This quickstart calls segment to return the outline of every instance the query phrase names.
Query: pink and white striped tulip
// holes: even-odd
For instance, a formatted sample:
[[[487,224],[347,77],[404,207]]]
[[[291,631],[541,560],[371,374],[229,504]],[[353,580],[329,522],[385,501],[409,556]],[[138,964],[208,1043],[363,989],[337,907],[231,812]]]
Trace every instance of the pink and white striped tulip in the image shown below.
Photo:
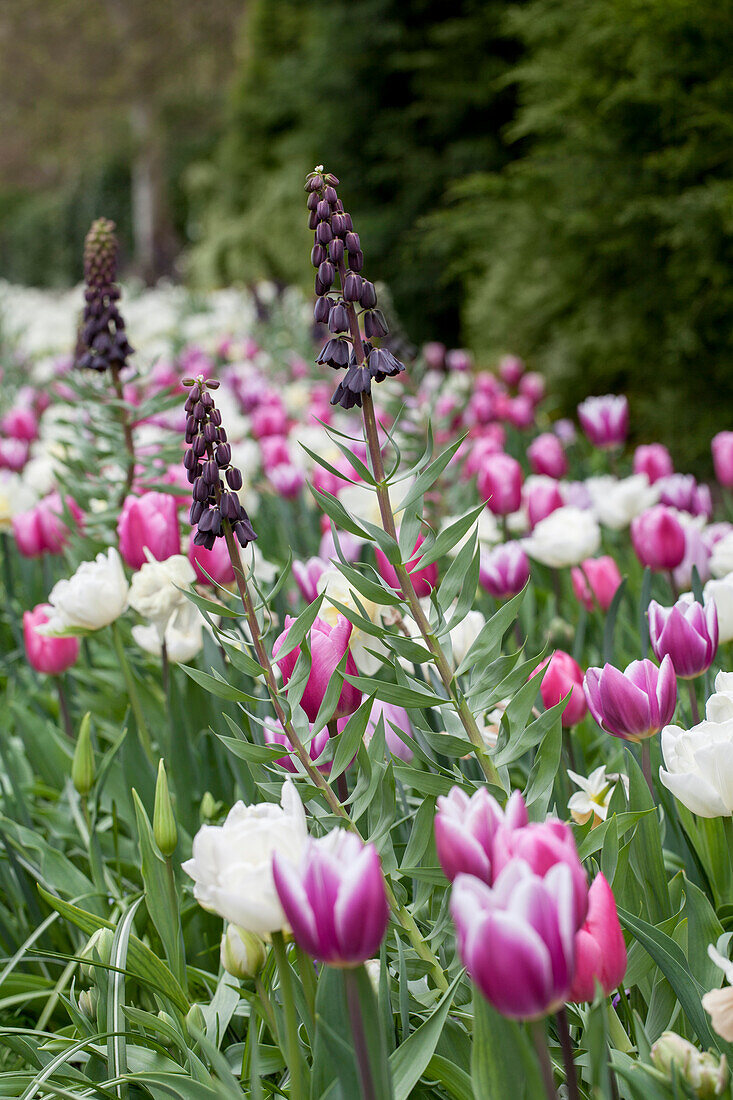
[[[674,666],[669,655],[665,655],[659,668],[648,659],[631,662],[623,672],[608,663],[601,668],[592,667],[587,670],[584,682],[584,690],[590,711],[597,723],[613,736],[632,741],[638,741],[655,735],[672,720],[677,698],[677,684]]]
[[[655,601],[651,602],[648,609],[649,631],[652,648],[658,660],[662,661],[666,654],[670,656],[677,676],[683,679],[692,679],[700,675],[709,668],[717,652],[719,636],[717,611],[714,603],[709,602],[703,605],[695,601],[689,593],[679,599],[673,607],[663,607]]]

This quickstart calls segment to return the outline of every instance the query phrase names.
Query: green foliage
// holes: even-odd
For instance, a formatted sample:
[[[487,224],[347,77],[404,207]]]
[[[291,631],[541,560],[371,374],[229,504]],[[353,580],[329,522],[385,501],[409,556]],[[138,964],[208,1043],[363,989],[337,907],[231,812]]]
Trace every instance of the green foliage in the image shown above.
[[[517,114],[506,135],[520,156],[501,174],[479,173],[455,185],[451,205],[432,220],[433,238],[451,246],[450,278],[469,276],[464,317],[469,340],[486,353],[509,349],[526,355],[560,381],[566,410],[591,392],[627,391],[640,439],[663,439],[686,465],[708,457],[709,438],[733,412],[733,289],[733,164],[730,54],[733,41],[731,8],[707,1],[692,6],[679,0],[535,0],[511,13],[509,28],[522,42],[525,56],[511,74],[520,98]]]

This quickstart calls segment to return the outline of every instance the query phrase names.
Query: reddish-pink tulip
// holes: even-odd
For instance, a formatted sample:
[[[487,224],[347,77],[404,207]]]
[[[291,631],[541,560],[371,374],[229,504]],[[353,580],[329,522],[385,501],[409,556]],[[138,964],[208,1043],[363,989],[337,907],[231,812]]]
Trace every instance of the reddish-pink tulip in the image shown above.
[[[597,558],[590,558],[583,561],[580,566],[573,567],[570,572],[575,596],[589,611],[593,611],[596,604],[603,612],[608,611],[614,596],[622,581],[621,575],[614,558],[607,555]]]
[[[129,495],[125,500],[117,525],[120,554],[132,569],[140,569],[147,560],[145,549],[159,562],[180,553],[180,532],[175,498],[169,493],[148,492],[139,497]]]
[[[666,447],[660,443],[651,444],[638,446],[634,452],[633,467],[634,474],[645,473],[651,485],[663,477],[671,475],[674,471],[673,462],[670,454]]]
[[[556,481],[551,478],[543,477],[529,480],[525,485],[524,493],[526,509],[531,529],[543,519],[559,508],[563,507],[565,502]]]
[[[499,360],[498,373],[502,380],[507,386],[516,387],[519,383],[525,371],[525,365],[522,359],[513,355],[505,355]]]
[[[645,511],[632,520],[630,530],[633,547],[640,562],[654,571],[669,571],[679,566],[685,556],[686,544],[684,528],[672,509],[660,504]]]
[[[413,556],[405,566],[411,577],[417,595],[421,598],[429,595],[437,582],[437,563],[433,563],[423,568],[417,568],[420,556],[418,552],[424,540],[421,534],[417,540],[413,552]],[[375,551],[379,573],[389,586],[400,592],[400,583],[396,571],[383,552],[376,546]]]
[[[38,421],[35,413],[32,408],[25,406],[16,406],[8,411],[2,418],[0,425],[4,434],[13,439],[30,442],[36,439],[38,434]]]
[[[522,473],[521,467],[515,459],[504,453],[493,453],[485,456],[477,480],[479,495],[487,504],[492,513],[499,515],[507,515],[518,510],[521,503]]]
[[[48,637],[38,632],[38,628],[48,622],[53,608],[47,604],[39,604],[31,611],[25,611],[23,617],[23,628],[26,653],[29,664],[38,672],[54,675],[58,675],[70,668],[76,661],[79,655],[80,643],[78,638],[72,637],[64,638]]]
[[[543,704],[548,709],[557,704],[570,693],[562,714],[562,724],[566,727],[572,727],[582,720],[587,710],[587,705],[583,689],[583,673],[577,662],[566,651],[556,650],[551,657],[547,658],[530,674],[530,679],[546,669],[540,688]]]
[[[323,573],[330,568],[330,562],[319,557],[312,557],[305,562],[293,560],[292,565],[292,575],[303,597],[308,603],[312,603],[318,596],[318,581]]]
[[[532,403],[535,406],[541,402],[545,395],[546,388],[544,378],[539,373],[533,372],[526,372],[519,381],[519,393],[523,396],[527,397]]]
[[[294,761],[296,755],[287,733],[281,724],[274,720],[266,720],[263,729],[263,734],[266,745],[271,746],[280,745],[288,749],[288,754],[278,758],[274,762],[289,772],[297,773],[298,769]],[[325,728],[311,738],[307,748],[311,760],[314,764],[320,757],[329,741],[329,730]],[[328,761],[317,765],[320,771],[326,773],[330,772],[332,762]]]
[[[62,518],[65,503],[77,525],[81,525],[83,514],[74,501],[69,498],[64,502],[58,492],[54,492],[29,511],[13,518],[13,532],[19,552],[26,557],[33,558],[45,554],[60,554],[68,540],[69,530]]]
[[[331,680],[341,660],[348,654],[344,672],[355,677],[358,671],[349,649],[349,641],[353,625],[340,614],[334,627],[317,616],[310,631],[309,640],[311,659],[311,670],[301,701],[301,706],[311,722],[315,720]],[[281,658],[276,658],[285,643],[294,620],[291,616],[286,616],[284,629],[273,645],[273,655],[282,673],[285,684],[289,682],[301,652],[300,645]],[[344,680],[334,716],[338,718],[353,713],[361,703],[361,691]]]
[[[722,431],[712,439],[711,446],[714,467],[717,480],[724,487],[733,489],[733,431]]]
[[[568,469],[567,458],[562,444],[557,435],[551,432],[545,432],[535,438],[527,449],[527,456],[534,474],[545,475],[557,479],[564,477]]]
[[[614,896],[610,886],[602,873],[598,873],[588,892],[588,910],[585,922],[575,936],[575,971],[568,1000],[574,1002],[593,1001],[597,982],[606,996],[623,982],[627,964],[627,952],[619,920]]]
[[[210,550],[200,545],[194,545],[193,537],[189,543],[188,558],[195,571],[198,581],[203,584],[217,584],[227,586],[234,583],[235,576],[228,550],[224,538],[216,538],[213,546]]]

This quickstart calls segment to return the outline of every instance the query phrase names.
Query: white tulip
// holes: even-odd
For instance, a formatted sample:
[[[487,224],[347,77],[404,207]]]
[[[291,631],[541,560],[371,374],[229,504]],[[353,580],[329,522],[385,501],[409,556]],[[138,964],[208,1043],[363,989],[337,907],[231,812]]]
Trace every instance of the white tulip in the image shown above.
[[[714,603],[718,617],[719,642],[723,643],[733,640],[733,571],[722,578],[710,580],[705,584],[703,592],[705,601]]]
[[[715,681],[715,692],[708,700],[706,706],[706,716],[708,721],[718,723],[733,721],[733,673],[721,671],[717,674]]]
[[[168,660],[173,663],[187,663],[199,653],[203,645],[203,633],[204,619],[192,601],[186,600],[184,604],[175,610],[165,626],[164,637]],[[162,640],[159,628],[154,623],[149,625],[137,625],[132,628],[132,638],[142,650],[156,656],[160,656],[162,651]]]
[[[586,558],[595,555],[600,545],[600,529],[592,512],[572,506],[566,506],[557,509],[536,525],[531,535],[523,540],[522,544],[528,555],[541,563],[554,568],[561,568],[578,564]]]
[[[665,767],[659,769],[661,781],[676,798],[692,812],[707,818],[733,815],[733,718],[723,722],[714,722],[707,719],[687,731],[675,726],[667,726],[662,730],[661,743]]]
[[[730,532],[714,544],[710,560],[710,571],[713,577],[718,578],[722,578],[733,572],[733,532]]]
[[[71,578],[58,581],[48,597],[53,611],[42,633],[56,635],[83,630],[96,631],[113,622],[120,616],[127,606],[129,588],[119,553],[112,547],[107,552],[98,554],[95,560],[82,563]]]
[[[660,491],[649,483],[646,474],[638,474],[622,479],[618,479],[610,475],[586,479],[585,484],[591,499],[593,512],[602,525],[614,530],[620,530],[626,528],[634,518],[657,501]]]
[[[154,625],[162,640],[168,624],[175,612],[189,602],[184,590],[197,579],[194,569],[187,557],[179,554],[170,557],[163,561],[156,561],[145,549],[149,559],[133,576],[130,588],[129,602],[131,607]]]
[[[244,930],[264,936],[289,927],[275,888],[272,871],[272,857],[276,851],[297,864],[308,835],[304,809],[294,783],[288,779],[283,785],[280,806],[268,803],[246,806],[240,801],[231,810],[223,826],[203,825],[194,838],[192,858],[181,867],[194,881],[194,896],[203,908],[215,912]]]
[[[459,624],[450,631],[450,637],[454,663],[456,667],[461,664],[486,622],[484,616],[478,610],[471,610]]]

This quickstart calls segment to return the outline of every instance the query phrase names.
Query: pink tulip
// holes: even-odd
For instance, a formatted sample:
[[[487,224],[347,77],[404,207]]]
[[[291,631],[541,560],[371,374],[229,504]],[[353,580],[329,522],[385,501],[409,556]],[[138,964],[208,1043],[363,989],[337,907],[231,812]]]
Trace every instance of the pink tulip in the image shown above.
[[[518,461],[504,453],[486,454],[478,475],[477,484],[480,497],[487,502],[489,509],[496,515],[507,515],[518,510],[521,503],[522,471]]]
[[[318,557],[313,557],[304,562],[293,560],[292,565],[292,575],[303,597],[308,603],[312,603],[318,596],[318,580],[324,572],[330,568],[330,563]]]
[[[718,624],[717,611],[714,603],[700,604],[689,595],[684,595],[671,608],[663,607],[655,601],[651,602],[648,609],[649,631],[651,646],[660,663],[666,655],[670,656],[677,676],[683,679],[692,679],[700,675],[710,667],[718,649]]]
[[[712,514],[712,501],[709,487],[705,485],[699,485],[693,475],[673,474],[658,481],[661,503],[691,514],[695,516],[702,515],[709,519]]]
[[[678,567],[684,558],[686,546],[684,528],[675,514],[669,507],[660,504],[646,510],[632,520],[630,530],[633,547],[640,562],[654,571],[668,571]]]
[[[454,349],[447,352],[445,359],[447,369],[452,372],[464,373],[471,370],[472,365],[472,358],[469,352],[464,349]]]
[[[290,463],[277,465],[267,471],[267,477],[276,492],[285,500],[293,500],[297,498],[304,486],[306,480],[304,470]]]
[[[416,541],[412,557],[406,565],[407,570],[411,577],[416,592],[419,598],[428,596],[437,582],[437,563],[433,563],[423,568],[418,567],[420,556],[418,552],[424,540],[421,534]],[[375,555],[380,575],[388,585],[397,591],[401,591],[400,584],[396,571],[383,552],[375,546]]]
[[[191,538],[188,550],[188,558],[195,571],[198,581],[203,584],[216,584],[226,586],[234,584],[235,576],[225,539],[217,538],[210,550],[203,546],[196,545]]]
[[[268,471],[273,467],[284,464],[288,465],[292,463],[292,457],[290,447],[286,437],[278,435],[267,435],[260,439],[259,443],[262,457],[263,470]]]
[[[69,530],[62,518],[64,502],[58,492],[54,492],[29,511],[14,517],[12,521],[15,540],[21,555],[31,558],[38,557],[46,553],[56,555],[61,553],[68,540]],[[77,526],[81,525],[83,514],[72,498],[67,498],[66,504]]]
[[[512,387],[516,387],[520,381],[525,372],[525,365],[522,359],[513,355],[505,355],[499,360],[498,370],[499,376],[506,385]]]
[[[602,612],[607,612],[622,581],[621,575],[615,560],[610,556],[606,555],[601,557],[586,559],[580,565],[571,569],[572,584],[576,597],[589,611],[593,611],[596,603]]]
[[[570,693],[562,714],[562,724],[566,727],[572,727],[581,721],[588,709],[583,691],[583,673],[577,662],[568,653],[557,649],[551,656],[542,661],[530,675],[530,679],[546,668],[540,689],[543,704],[547,710],[558,704]]]
[[[520,542],[510,541],[494,548],[490,551],[481,553],[479,579],[481,586],[496,599],[506,599],[517,594],[522,590],[530,577],[530,565],[528,557]]]
[[[602,668],[594,667],[588,669],[584,681],[584,689],[589,708],[596,722],[606,731],[616,737],[632,741],[638,741],[655,735],[672,720],[677,700],[677,684],[674,666],[670,657],[665,655],[659,668],[648,659],[634,661],[622,672],[607,662]]]
[[[157,561],[162,561],[175,554],[180,554],[180,537],[176,501],[172,495],[158,492],[148,492],[139,497],[129,495],[125,500],[117,525],[120,553],[127,564],[134,569],[140,569],[147,559],[144,551],[146,547]]]
[[[456,785],[447,796],[438,797],[434,824],[436,847],[439,861],[446,877],[452,882],[459,874],[470,874],[489,884],[493,882],[494,874],[492,859],[494,838],[500,826],[505,825],[510,831],[528,826],[526,807],[520,791],[513,791],[504,810],[493,796],[484,788],[478,788],[470,797]]]
[[[491,851],[492,863],[492,879],[494,883],[505,867],[518,860],[526,862],[534,874],[545,877],[556,864],[565,864],[570,872],[573,896],[573,910],[577,926],[581,926],[587,912],[588,900],[588,886],[586,873],[579,859],[572,830],[567,824],[551,817],[543,822],[530,823],[523,827],[513,828],[507,823],[502,823],[496,831]]]
[[[265,744],[269,746],[280,745],[288,749],[288,753],[273,762],[290,772],[297,773],[298,769],[294,761],[296,755],[287,733],[280,723],[266,719],[263,729]],[[329,741],[329,730],[325,728],[311,738],[307,747],[310,758],[314,764],[319,759]],[[330,772],[332,762],[328,761],[317,765],[320,771],[326,773]]]
[[[575,968],[575,935],[578,929],[573,912],[573,886],[569,869],[563,863],[554,867],[541,879],[521,859],[504,868],[492,888],[470,875],[460,875],[454,883],[450,903],[451,913],[456,929],[458,950],[470,977],[485,998],[503,1015],[517,1019],[534,1019],[557,1011],[568,999]]]
[[[571,419],[565,418],[561,418],[554,422],[552,426],[553,431],[564,445],[568,446],[575,442],[577,435],[575,425]]]
[[[628,403],[625,396],[606,395],[598,397],[589,397],[578,406],[578,417],[582,428],[588,439],[594,446],[604,449],[612,448],[624,444],[628,429]]]
[[[722,431],[712,439],[711,446],[715,474],[720,485],[726,488],[733,488],[733,431]]]
[[[554,479],[546,477],[537,477],[526,481],[524,488],[525,505],[531,529],[543,519],[559,508],[563,507],[565,503],[558,484]]]
[[[535,410],[532,401],[526,396],[520,394],[509,399],[506,409],[506,419],[516,428],[521,430],[529,428],[534,424],[535,418]]]
[[[564,449],[559,439],[554,433],[545,432],[535,438],[527,449],[527,456],[532,469],[535,474],[548,476],[557,479],[564,477],[569,469]]]
[[[286,412],[280,403],[272,403],[270,404],[261,404],[252,412],[251,423],[251,431],[254,438],[259,440],[267,436],[283,436],[287,434],[290,426]]]
[[[16,440],[27,442],[31,442],[37,438],[38,432],[38,420],[32,408],[25,406],[14,406],[0,419],[0,427],[4,435]]]
[[[8,469],[14,472],[20,472],[24,468],[29,456],[29,445],[26,441],[9,438],[0,441],[0,468]]]
[[[597,982],[607,996],[622,983],[627,967],[627,951],[618,917],[614,895],[604,875],[599,872],[590,887],[588,894],[588,911],[585,923],[575,936],[575,972],[568,998],[570,1002],[584,1002],[594,1000]]]
[[[308,839],[297,867],[277,851],[273,857],[273,876],[277,892],[297,945],[316,959],[329,965],[348,968],[360,965],[376,953],[384,936],[390,916],[379,856],[373,844],[366,844],[351,832],[338,828],[320,839]]]
[[[72,666],[78,658],[80,647],[80,640],[74,637],[62,638],[48,637],[38,632],[38,628],[48,622],[53,608],[48,604],[39,604],[31,611],[25,611],[23,617],[23,629],[26,655],[29,663],[37,672],[54,675],[59,675]]]
[[[363,738],[364,744],[369,745],[380,719],[383,719],[385,734],[385,746],[392,756],[407,762],[411,761],[413,757],[412,749],[399,737],[394,728],[400,730],[412,739],[413,733],[408,713],[403,707],[393,704],[374,699]]]
[[[481,435],[472,442],[464,466],[462,476],[467,479],[479,473],[483,466],[487,456],[502,452],[506,439],[506,432],[502,425],[492,424],[481,430]]]
[[[331,680],[341,660],[348,654],[344,673],[354,676],[359,674],[349,648],[349,641],[353,625],[340,614],[334,627],[317,616],[310,631],[309,642],[311,657],[311,670],[300,704],[311,722],[315,720]],[[284,645],[294,621],[292,617],[286,616],[284,629],[274,643],[273,654],[282,673],[285,685],[289,682],[301,651],[299,646],[282,658],[277,660],[277,653]],[[354,713],[361,701],[361,691],[344,679],[340,696],[333,717],[337,718]]]
[[[710,579],[710,561],[712,550],[708,531],[702,532],[694,525],[684,526],[685,542],[685,553],[681,562],[672,572],[675,586],[679,590],[691,587],[693,567],[697,569],[700,579],[703,584]]]
[[[359,560],[363,541],[356,536],[348,532],[340,531],[338,537],[341,553],[347,562],[353,563]],[[332,531],[330,525],[323,531],[318,551],[318,557],[327,562],[336,561],[338,557]]]
[[[640,445],[635,449],[633,463],[633,470],[635,474],[644,473],[651,484],[672,474],[674,470],[672,458],[666,447],[660,443],[653,443],[648,445]]]
[[[539,373],[533,372],[528,372],[521,377],[518,388],[520,395],[527,397],[535,407],[544,399],[546,388],[544,378]]]
[[[437,342],[429,342],[424,345],[422,349],[423,358],[428,369],[433,370],[443,370],[445,365],[446,348],[444,344]]]

